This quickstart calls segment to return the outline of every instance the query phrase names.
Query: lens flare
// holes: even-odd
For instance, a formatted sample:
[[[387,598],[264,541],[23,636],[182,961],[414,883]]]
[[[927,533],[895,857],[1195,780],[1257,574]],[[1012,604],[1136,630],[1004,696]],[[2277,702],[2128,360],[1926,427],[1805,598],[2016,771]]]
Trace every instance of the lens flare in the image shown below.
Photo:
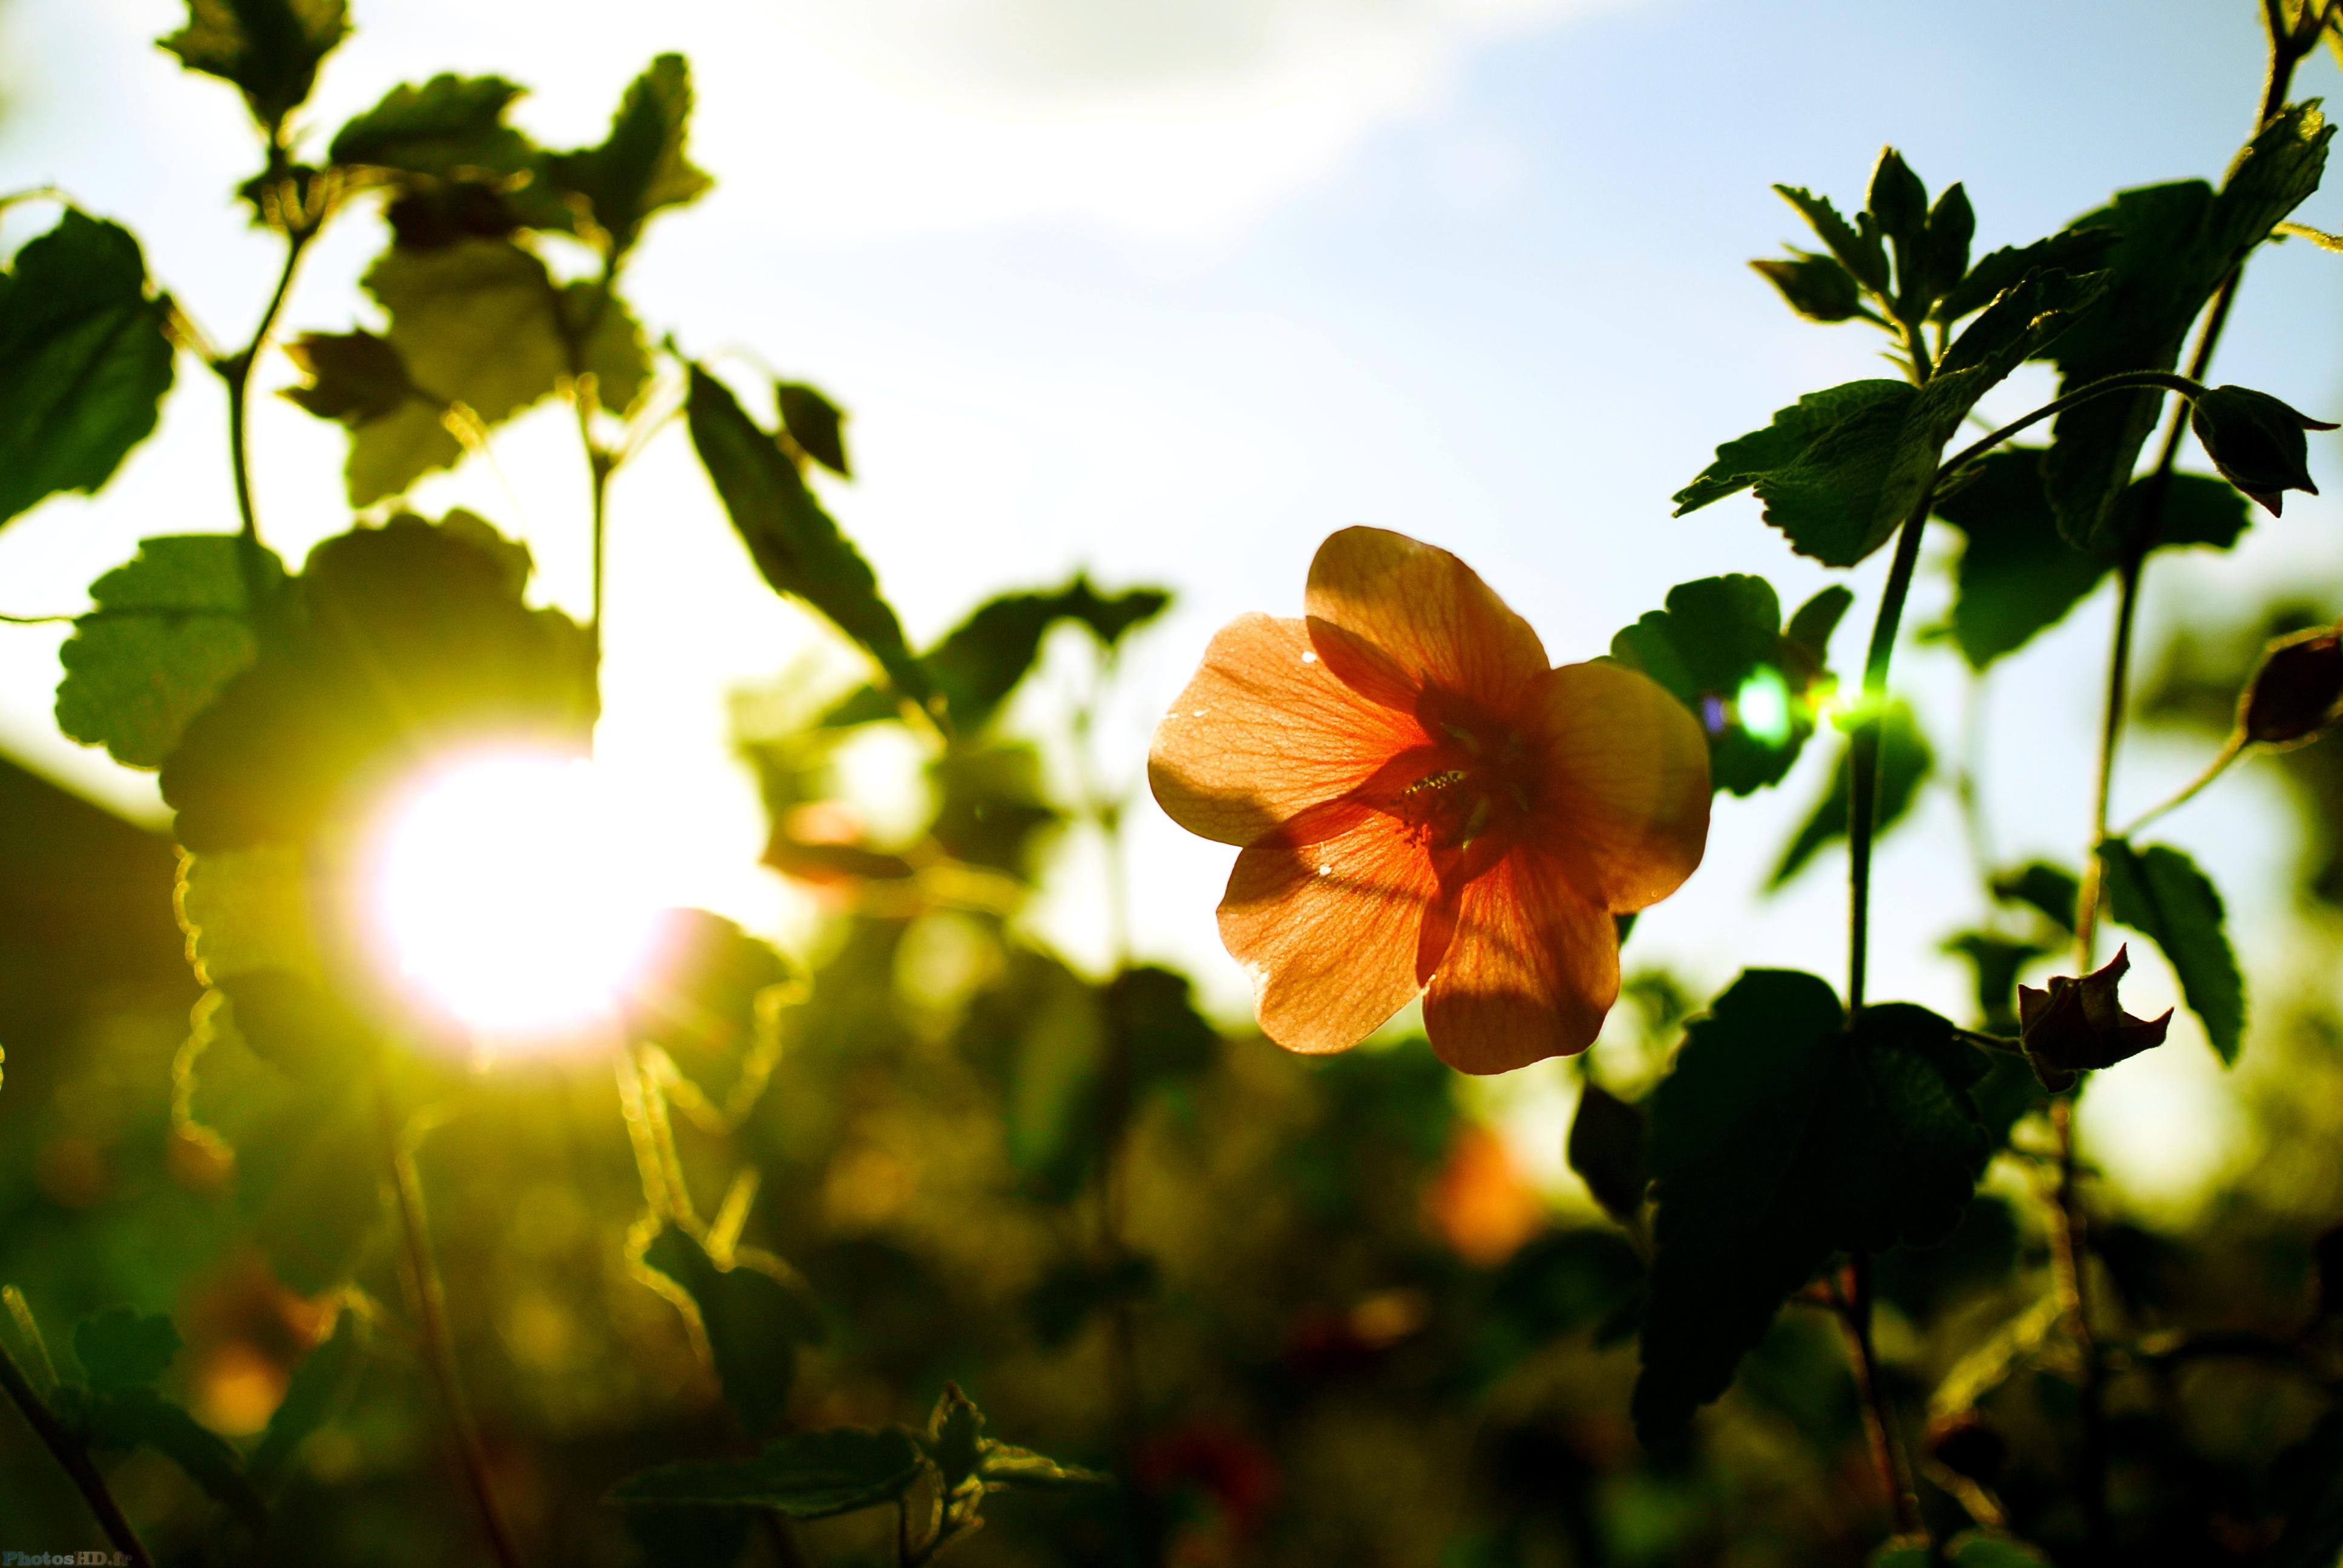
[[[643,960],[657,912],[639,860],[625,851],[622,824],[591,764],[573,759],[520,753],[472,759],[428,779],[392,817],[380,841],[374,881],[375,912],[388,966],[397,979],[468,1026],[483,1044],[545,1043],[578,1037],[608,1016],[618,990]]]
[[[1743,730],[1767,747],[1780,747],[1789,739],[1792,729],[1791,698],[1781,674],[1771,668],[1760,668],[1741,685],[1735,696],[1735,715]]]

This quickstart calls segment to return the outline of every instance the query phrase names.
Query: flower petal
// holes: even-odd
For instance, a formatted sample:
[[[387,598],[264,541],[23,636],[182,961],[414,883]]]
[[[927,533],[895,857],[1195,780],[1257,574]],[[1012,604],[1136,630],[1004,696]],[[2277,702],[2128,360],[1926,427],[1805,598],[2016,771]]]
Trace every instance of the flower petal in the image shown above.
[[[1459,1070],[1480,1075],[1507,1071],[1551,1056],[1573,1054],[1593,1043],[1619,990],[1618,944],[1612,916],[1582,896],[1563,864],[1534,850],[1518,849],[1465,888],[1457,934],[1425,997],[1424,1024],[1435,1054]]]
[[[1400,821],[1363,807],[1355,807],[1348,828],[1299,847],[1274,834],[1240,854],[1219,911],[1220,933],[1228,950],[1256,978],[1258,1019],[1265,1033],[1289,1050],[1314,1053],[1345,1050],[1365,1037],[1417,994],[1415,959],[1423,911],[1437,890],[1428,858]]]
[[[1707,750],[1698,722],[1671,694],[1643,674],[1616,665],[1590,662],[1560,667],[1544,677],[1534,721],[1544,753],[1544,774],[1534,832],[1539,846],[1560,858],[1584,895],[1616,914],[1638,910],[1668,896],[1697,868],[1704,850],[1712,799]]]
[[[1306,809],[1339,797],[1368,779],[1394,753],[1423,739],[1412,718],[1371,702],[1351,690],[1319,660],[1303,623],[1253,614],[1233,620],[1212,639],[1200,668],[1155,731],[1149,757],[1150,787],[1166,813],[1188,830],[1225,843],[1248,845]]]
[[[1549,663],[1538,637],[1471,568],[1449,552],[1388,530],[1354,527],[1333,533],[1320,548],[1311,567],[1304,606],[1321,657],[1357,689],[1395,707],[1400,691],[1432,685],[1470,699],[1493,714],[1507,714],[1518,708],[1527,685],[1544,674]]]

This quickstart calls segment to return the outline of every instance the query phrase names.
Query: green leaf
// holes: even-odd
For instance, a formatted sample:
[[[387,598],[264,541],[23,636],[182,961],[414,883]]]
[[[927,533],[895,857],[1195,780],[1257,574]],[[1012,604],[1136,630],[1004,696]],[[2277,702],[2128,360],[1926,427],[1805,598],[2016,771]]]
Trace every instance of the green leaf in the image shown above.
[[[977,1473],[987,1492],[1015,1489],[1061,1490],[1114,1485],[1114,1478],[1104,1473],[1060,1462],[1025,1448],[986,1439]]]
[[[2242,1044],[2246,1014],[2244,981],[2226,932],[2224,909],[2218,891],[2184,852],[2164,845],[2136,849],[2121,839],[2109,839],[2101,844],[2101,863],[2112,919],[2149,937],[2164,953],[2179,979],[2185,1000],[2204,1024],[2211,1045],[2226,1065],[2235,1063]]]
[[[726,1397],[749,1433],[769,1434],[785,1420],[800,1344],[819,1342],[823,1334],[817,1310],[802,1280],[778,1259],[748,1251],[720,1261],[698,1240],[669,1223],[644,1246],[640,1261],[672,1284],[695,1312]]]
[[[1082,624],[1108,651],[1115,648],[1124,635],[1161,613],[1172,598],[1167,590],[1141,587],[1116,594],[1101,594],[1081,575],[1057,589],[1005,594],[986,602],[920,658],[955,729],[965,735],[984,728],[1036,663],[1048,633],[1061,623]],[[853,693],[823,719],[826,725],[843,726],[897,717],[900,708],[890,696],[873,688]]]
[[[1875,221],[1868,213],[1859,215],[1859,226],[1848,225],[1826,198],[1815,196],[1804,189],[1777,184],[1773,188],[1800,211],[1830,251],[1865,287],[1880,296],[1886,294],[1889,280],[1885,250]]]
[[[1883,405],[1898,420],[1914,390],[1902,380],[1871,379],[1851,382],[1805,396],[1797,403],[1776,413],[1768,427],[1718,447],[1714,462],[1674,498],[1675,517],[1684,515],[1809,462],[1809,453],[1834,429],[1858,416],[1868,416],[1864,429],[1879,424]],[[1848,445],[1844,437],[1835,445]]]
[[[798,598],[820,612],[875,658],[899,693],[924,704],[931,683],[925,668],[910,652],[895,613],[881,596],[870,568],[809,490],[800,473],[772,436],[757,426],[722,383],[696,363],[690,369],[687,420],[695,448],[761,575],[777,591]]]
[[[1580,1097],[1564,1145],[1569,1168],[1580,1176],[1604,1211],[1624,1224],[1632,1225],[1641,1211],[1648,1183],[1647,1126],[1642,1108],[1619,1098],[1589,1079],[1582,1081]]]
[[[127,453],[155,429],[160,400],[173,383],[174,348],[166,331],[168,302],[151,296],[138,243],[121,226],[68,209],[51,230],[21,246],[12,269],[0,273],[0,525],[57,491],[94,492],[114,474]]]
[[[522,558],[476,518],[456,512],[441,526],[406,515],[326,540],[313,550],[296,586],[301,617],[191,722],[162,769],[163,798],[177,810],[176,836],[189,850],[307,844],[329,817],[354,808],[390,759],[409,769],[431,756],[492,734],[503,744],[582,749],[598,704],[585,632],[554,609],[530,610],[521,599]]]
[[[177,1405],[144,1387],[112,1391],[93,1391],[86,1415],[93,1440],[101,1445],[125,1449],[146,1446],[168,1458],[216,1502],[227,1508],[256,1533],[266,1528],[266,1508],[246,1476],[237,1451]]]
[[[1830,256],[1794,251],[1790,260],[1765,259],[1752,261],[1749,266],[1774,285],[1795,311],[1811,320],[1825,323],[1841,322],[1855,316],[1861,308],[1860,286],[1843,265]]]
[[[2123,191],[2109,206],[2078,220],[2073,228],[2107,227],[2118,236],[2106,260],[2111,287],[2052,350],[2065,393],[2107,375],[2137,369],[2171,370],[2177,362],[2190,327],[2227,273],[2318,186],[2332,130],[2314,103],[2303,103],[2274,116],[2241,152],[2217,194],[2199,180]],[[2063,533],[2077,546],[2095,548],[2116,541],[2115,508],[2164,404],[2160,394],[2144,391],[2097,398],[2058,416],[2045,471],[2045,484]]]
[[[369,1336],[361,1314],[346,1309],[337,1314],[333,1335],[313,1347],[294,1372],[283,1399],[278,1404],[248,1462],[248,1471],[256,1486],[271,1492],[289,1481],[307,1440],[337,1418],[348,1405],[370,1353]]]
[[[1969,668],[1981,671],[2056,623],[2094,589],[2111,568],[2104,554],[2076,549],[2060,536],[2041,481],[2042,448],[2011,448],[1995,452],[1976,467],[1973,478],[1935,507],[1936,513],[1960,530],[1966,541],[1956,569],[1951,628]]]
[[[1882,1250],[1899,1241],[1924,1244],[1952,1231],[1992,1148],[1969,1092],[1985,1064],[1936,1015],[1902,1003],[1869,1008],[1851,1032],[1835,995],[1816,977],[1790,971],[1749,970],[1688,1026],[1685,1042],[1652,1102],[1655,1251],[1633,1414],[1647,1444],[1678,1432],[1696,1408],[1722,1392],[1785,1299],[1805,1283],[1835,1250]]]
[[[1997,249],[1984,257],[1938,301],[1931,315],[1939,323],[1950,323],[1984,307],[2001,293],[2032,273],[2053,268],[2078,275],[2097,270],[2119,237],[2112,228],[2075,227],[2026,246]]]
[[[1933,751],[1908,707],[1896,700],[1869,721],[1884,726],[1875,831],[1881,838],[1906,815],[1933,767]],[[1846,836],[1851,803],[1852,736],[1835,763],[1831,786],[1786,849],[1769,881],[1769,888],[1781,888],[1823,849]]]
[[[1956,570],[1951,630],[1970,668],[1981,670],[2057,622],[2115,569],[2119,549],[2078,550],[2059,531],[2042,479],[2043,448],[2016,447],[1997,451],[1966,471],[1974,477],[1936,508],[1936,514],[1961,530],[1967,541]],[[2231,486],[2202,476],[2177,474],[2169,477],[2157,541],[2161,545],[2230,548],[2247,524],[2247,502]],[[2137,526],[2154,481],[2143,478],[2127,488],[2117,510],[2117,536],[2127,538]]]
[[[505,114],[525,89],[496,76],[468,78],[443,73],[420,85],[398,85],[373,107],[343,125],[328,146],[328,158],[336,165],[366,166],[443,179],[514,176],[532,170],[538,156],[525,134],[503,123]]]
[[[1784,630],[1785,640],[1803,651],[1811,666],[1819,671],[1826,667],[1829,640],[1854,599],[1853,591],[1842,585],[1833,585],[1818,591],[1795,612]]]
[[[283,396],[314,416],[340,422],[352,428],[394,414],[411,400],[431,401],[414,383],[399,350],[387,339],[363,330],[346,334],[304,334],[284,347],[287,354],[309,379],[308,384],[285,388]]]
[[[225,79],[241,89],[256,119],[272,128],[309,97],[319,65],[347,32],[346,0],[188,0],[189,21],[184,28],[158,41],[161,47],[176,55],[186,68]]]
[[[1957,286],[1966,272],[1975,227],[1975,213],[1962,185],[1957,183],[1947,188],[1929,213],[1916,279],[1918,295],[1932,305]]]
[[[598,147],[549,156],[545,166],[552,186],[583,202],[611,255],[624,255],[639,238],[642,224],[655,211],[693,201],[711,186],[711,178],[689,162],[684,149],[693,97],[688,65],[679,55],[659,55],[625,92],[607,139]]]
[[[75,631],[59,650],[63,672],[55,709],[60,731],[84,744],[103,745],[120,764],[158,769],[191,720],[256,656],[245,576],[248,562],[256,562],[272,588],[284,583],[282,564],[266,548],[251,550],[236,536],[206,535],[146,538],[130,561],[102,575],[90,588],[95,608],[76,619]]]
[[[913,1435],[896,1427],[875,1431],[840,1428],[792,1434],[769,1442],[755,1459],[672,1464],[645,1472],[621,1482],[610,1495],[617,1502],[769,1509],[799,1520],[820,1519],[881,1505],[902,1496],[928,1469],[928,1462]]]
[[[1671,692],[1700,722],[1708,740],[1713,787],[1744,796],[1781,781],[1815,728],[1811,690],[1825,679],[1820,648],[1846,600],[1817,599],[1798,639],[1783,633],[1775,591],[1759,577],[1735,575],[1701,579],[1671,588],[1664,609],[1648,613],[1612,638],[1611,656],[1649,676]]]
[[[1881,149],[1867,190],[1865,210],[1894,250],[1898,314],[1916,314],[1926,307],[1921,286],[1928,214],[1927,194],[1925,185],[1892,146]]]
[[[776,383],[776,402],[786,435],[805,457],[844,477],[852,477],[842,429],[847,415],[821,391],[805,383],[780,381]]]
[[[920,1444],[938,1471],[947,1492],[976,1474],[985,1440],[981,1437],[985,1419],[976,1405],[953,1383],[947,1384],[931,1415]]]
[[[347,476],[350,503],[359,508],[403,492],[425,473],[456,464],[465,448],[442,417],[454,404],[480,427],[493,427],[553,392],[568,370],[568,354],[555,317],[556,288],[538,257],[507,240],[469,238],[427,249],[396,245],[371,266],[361,282],[391,317],[386,340],[398,356],[410,386],[420,394],[355,424]],[[387,361],[374,384],[387,385]]]
[[[74,1352],[88,1386],[96,1391],[115,1392],[151,1386],[161,1378],[181,1348],[182,1339],[167,1314],[144,1314],[126,1305],[107,1308],[78,1322],[73,1332]]]
[[[1995,879],[1991,891],[2002,902],[2021,904],[2037,910],[2059,930],[2070,932],[2074,930],[2079,900],[2079,879],[2073,873],[2056,866],[2036,860],[2013,872],[2003,873]]]

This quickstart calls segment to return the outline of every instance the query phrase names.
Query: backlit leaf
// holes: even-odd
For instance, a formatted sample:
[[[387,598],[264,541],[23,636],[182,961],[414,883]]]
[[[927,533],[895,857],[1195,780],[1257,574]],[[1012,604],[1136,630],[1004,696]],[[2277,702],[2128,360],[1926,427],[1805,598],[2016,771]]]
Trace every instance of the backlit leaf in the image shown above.
[[[819,389],[803,383],[783,381],[776,383],[776,402],[787,436],[807,457],[842,477],[852,477],[843,436],[844,412]]]
[[[1784,634],[1775,591],[1761,577],[1733,575],[1683,584],[1669,590],[1664,609],[1647,613],[1612,638],[1611,656],[1651,677],[1678,699],[1700,723],[1708,742],[1713,786],[1742,796],[1778,782],[1786,775],[1814,728],[1813,689],[1825,678],[1817,649]],[[1804,629],[1804,636],[1827,640],[1828,630],[1816,616]],[[1822,608],[1844,609],[1844,600],[1831,599]]]
[[[192,719],[208,706],[228,680],[252,662],[257,648],[249,616],[246,571],[256,563],[274,591],[282,592],[283,568],[274,555],[229,534],[156,538],[143,540],[134,558],[99,578],[90,588],[94,609],[77,618],[75,632],[59,649],[63,672],[55,709],[60,731],[85,744],[104,745],[116,760],[130,767],[159,768]]]
[[[778,591],[799,598],[819,611],[875,658],[900,693],[923,703],[930,694],[930,678],[909,648],[895,613],[880,595],[874,573],[806,486],[804,478],[774,437],[750,419],[727,387],[698,365],[691,367],[687,420],[695,447],[730,518],[763,578]]]
[[[804,1282],[776,1258],[747,1252],[719,1261],[696,1238],[669,1223],[643,1247],[640,1261],[679,1290],[695,1311],[727,1400],[751,1434],[769,1434],[786,1418],[787,1402],[796,1376],[798,1346],[821,1339],[821,1324]],[[703,1498],[669,1497],[667,1501],[709,1501]]]
[[[173,382],[174,348],[166,330],[168,303],[151,295],[137,241],[124,228],[68,209],[52,229],[23,245],[10,270],[0,271],[0,525],[60,490],[92,493],[114,475],[127,452],[154,430],[160,401]]]
[[[607,139],[598,147],[549,156],[546,165],[552,186],[584,202],[614,253],[623,254],[634,245],[644,221],[657,210],[693,201],[713,183],[687,159],[685,146],[693,95],[688,65],[679,55],[659,55],[625,92]]]
[[[2162,950],[2179,979],[2185,1000],[2205,1026],[2210,1042],[2226,1065],[2234,1063],[2241,1048],[2246,1015],[2244,981],[2226,932],[2223,903],[2214,885],[2183,851],[2160,844],[2137,849],[2122,839],[2110,839],[2101,845],[2101,861],[2111,918],[2148,936]]]
[[[2173,369],[2191,326],[2223,277],[2318,185],[2332,130],[2315,104],[2302,104],[2275,116],[2241,152],[2218,192],[2197,180],[2125,191],[2108,206],[2077,220],[2074,229],[2106,228],[2118,236],[2105,261],[2111,285],[2107,294],[2051,350],[2066,392],[2107,375],[2135,369]],[[2162,395],[2144,391],[2100,397],[2059,415],[2043,475],[2050,502],[2067,539],[2093,548],[2117,540],[2115,508],[2165,404]]]
[[[639,1473],[619,1483],[610,1495],[620,1503],[771,1509],[798,1520],[820,1519],[888,1503],[903,1495],[928,1469],[928,1462],[913,1435],[896,1427],[875,1431],[840,1428],[792,1434],[769,1442],[757,1458],[668,1465]]]
[[[396,413],[411,400],[429,400],[415,385],[397,348],[387,339],[363,330],[346,334],[305,334],[284,346],[287,354],[309,378],[307,384],[286,388],[283,395],[308,413],[355,427]]]
[[[187,25],[157,42],[190,69],[225,79],[241,89],[256,119],[273,127],[308,97],[320,63],[347,32],[346,0],[189,0]]]
[[[152,1386],[161,1378],[181,1348],[182,1339],[167,1314],[142,1314],[133,1308],[119,1306],[103,1310],[76,1322],[73,1333],[74,1352],[88,1387],[100,1391],[116,1391]]]
[[[1950,1024],[1924,1010],[1897,1003],[1869,1009],[1851,1032],[1836,998],[1820,979],[1790,971],[1748,970],[1688,1028],[1684,1045],[1652,1102],[1655,1251],[1634,1415],[1647,1442],[1669,1435],[1727,1386],[1742,1356],[1759,1341],[1782,1302],[1808,1281],[1834,1251],[1933,1241],[1953,1229],[1991,1150],[1968,1089],[1984,1072],[1979,1054],[1953,1040]]]
[[[531,170],[537,155],[523,133],[503,123],[505,113],[525,90],[496,76],[468,78],[443,73],[420,85],[397,85],[374,106],[347,122],[334,135],[327,154],[334,164],[376,167],[405,174],[440,177],[518,175]]]
[[[1616,1097],[1591,1080],[1584,1081],[1564,1147],[1568,1163],[1607,1214],[1631,1225],[1641,1211],[1648,1181],[1647,1124],[1642,1108]]]
[[[424,759],[490,736],[501,743],[582,749],[597,705],[584,631],[554,609],[531,610],[522,601],[516,558],[478,519],[454,513],[444,527],[406,515],[323,541],[311,554],[297,584],[303,617],[193,721],[161,770],[164,798],[177,811],[177,839],[191,850],[306,844],[330,814],[363,806],[367,792],[393,781],[384,764],[397,758],[406,772]]]

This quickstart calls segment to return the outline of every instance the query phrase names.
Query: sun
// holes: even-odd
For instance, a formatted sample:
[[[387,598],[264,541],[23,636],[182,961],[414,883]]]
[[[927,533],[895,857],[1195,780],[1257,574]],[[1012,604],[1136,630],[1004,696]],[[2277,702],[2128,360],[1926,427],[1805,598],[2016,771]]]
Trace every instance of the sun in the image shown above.
[[[389,814],[374,858],[371,894],[378,940],[395,979],[466,1025],[482,1046],[542,1045],[592,1034],[610,1019],[618,992],[644,960],[657,914],[639,858],[629,853],[623,819],[591,763],[575,758],[522,753],[470,758],[428,777]]]

